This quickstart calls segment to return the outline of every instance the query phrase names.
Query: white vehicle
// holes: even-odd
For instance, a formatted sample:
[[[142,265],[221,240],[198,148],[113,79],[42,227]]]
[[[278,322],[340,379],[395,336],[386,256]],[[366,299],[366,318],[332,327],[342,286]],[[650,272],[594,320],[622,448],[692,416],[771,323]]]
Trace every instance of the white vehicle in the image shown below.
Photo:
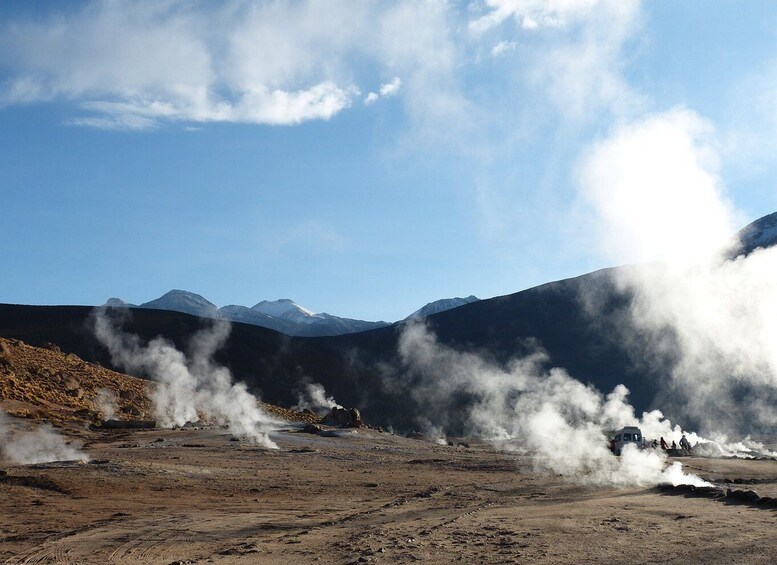
[[[627,426],[615,432],[614,438],[611,442],[611,449],[615,455],[620,455],[623,447],[628,444],[632,444],[641,449],[644,447],[644,440],[640,428],[633,426]]]

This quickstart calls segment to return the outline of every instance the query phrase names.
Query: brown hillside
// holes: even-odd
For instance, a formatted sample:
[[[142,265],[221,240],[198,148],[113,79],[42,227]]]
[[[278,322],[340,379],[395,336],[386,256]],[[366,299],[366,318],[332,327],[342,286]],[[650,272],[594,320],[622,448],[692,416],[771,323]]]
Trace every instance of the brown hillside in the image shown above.
[[[57,421],[88,421],[97,422],[106,417],[99,408],[98,396],[101,390],[110,391],[117,401],[115,419],[153,419],[152,404],[148,394],[156,386],[154,382],[141,379],[107,369],[99,365],[86,362],[73,354],[64,354],[54,345],[43,348],[30,346],[19,340],[0,338],[0,407],[12,415],[35,418],[45,418]],[[262,408],[276,416],[290,421],[317,422],[317,418],[310,413],[298,412],[269,404],[261,403]]]
[[[120,419],[150,418],[152,410],[147,391],[153,387],[154,383],[109,370],[99,365],[86,362],[72,354],[64,354],[55,346],[44,348],[30,346],[18,340],[0,338],[0,406],[11,414],[30,417],[44,417],[56,420],[100,420],[103,415],[98,408],[97,397],[101,388],[111,392],[116,399],[117,407],[115,418]]]

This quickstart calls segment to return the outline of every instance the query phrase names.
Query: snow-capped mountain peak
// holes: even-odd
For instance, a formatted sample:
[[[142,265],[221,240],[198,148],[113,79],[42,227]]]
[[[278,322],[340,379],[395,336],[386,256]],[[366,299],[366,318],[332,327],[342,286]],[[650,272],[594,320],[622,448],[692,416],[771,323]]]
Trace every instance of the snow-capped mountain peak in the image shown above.
[[[324,313],[316,313],[296,303],[290,299],[282,299],[271,301],[263,300],[250,308],[233,304],[220,308],[200,295],[182,290],[172,290],[157,299],[141,304],[139,308],[145,308],[176,311],[206,318],[213,318],[261,326],[293,336],[332,336],[366,331],[390,325],[383,321],[366,321],[340,317]],[[421,318],[479,300],[474,295],[466,298],[454,298],[439,300],[428,304],[407,318]],[[117,307],[139,307],[116,298],[111,298],[107,305]]]
[[[253,306],[251,310],[274,317],[303,323],[317,317],[316,313],[295,303],[295,302],[289,299],[278,299],[280,300],[270,301],[264,300]]]

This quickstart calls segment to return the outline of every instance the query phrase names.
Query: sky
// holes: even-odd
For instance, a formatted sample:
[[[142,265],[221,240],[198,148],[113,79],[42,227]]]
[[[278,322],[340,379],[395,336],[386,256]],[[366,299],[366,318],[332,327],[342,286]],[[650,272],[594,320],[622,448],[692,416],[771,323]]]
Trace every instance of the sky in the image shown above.
[[[141,304],[177,287],[200,294],[220,306],[289,298],[314,311],[361,319],[394,321],[439,298],[471,295],[486,299],[614,265],[683,256],[777,209],[777,154],[777,3],[767,1],[563,0],[390,1],[50,2],[5,0],[0,11],[0,303],[102,305],[110,296]],[[632,241],[627,234],[636,222],[653,236]]]

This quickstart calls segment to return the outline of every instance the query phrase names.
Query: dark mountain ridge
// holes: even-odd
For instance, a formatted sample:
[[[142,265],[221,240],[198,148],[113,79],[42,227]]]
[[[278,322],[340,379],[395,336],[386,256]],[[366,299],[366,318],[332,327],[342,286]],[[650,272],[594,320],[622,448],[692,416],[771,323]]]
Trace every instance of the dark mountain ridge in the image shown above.
[[[767,248],[773,246],[777,243],[777,211],[758,219],[744,228],[736,235],[739,245],[735,245],[736,255],[746,255],[758,248]]]
[[[539,346],[548,353],[547,366],[563,367],[575,378],[607,394],[619,383],[631,389],[631,401],[637,412],[657,407],[654,403],[675,360],[668,357],[647,356],[641,344],[650,337],[627,324],[633,295],[616,284],[617,275],[632,267],[618,267],[546,284],[513,294],[473,302],[429,316],[426,322],[440,343],[460,351],[475,352],[500,364],[521,356]],[[291,337],[266,328],[235,322],[226,345],[216,353],[216,361],[230,368],[236,379],[244,382],[265,401],[288,406],[297,402],[297,394],[307,382],[318,382],[343,405],[359,407],[368,422],[401,430],[414,429],[420,416],[434,408],[415,401],[409,391],[395,385],[404,369],[397,351],[399,337],[407,321],[365,332],[327,337]],[[0,305],[0,336],[21,339],[33,345],[54,344],[87,360],[115,368],[107,353],[94,337],[90,320],[94,308],[69,306],[56,307]],[[190,335],[211,321],[177,312],[139,308],[133,310],[124,328],[148,341],[161,334],[185,352]],[[744,252],[777,243],[777,213],[757,221],[741,231]],[[463,411],[453,415],[453,431],[464,428]]]
[[[243,381],[265,401],[288,406],[296,403],[298,393],[306,382],[318,382],[343,405],[359,407],[370,422],[403,430],[413,429],[417,415],[428,408],[414,403],[404,391],[396,390],[387,381],[403,370],[397,354],[398,339],[404,323],[355,334],[312,338],[292,337],[254,325],[233,323],[230,336],[225,346],[216,353],[216,361],[230,368],[237,380]],[[549,351],[549,364],[565,367],[577,378],[608,392],[616,384],[624,382],[645,405],[654,394],[653,382],[643,374],[629,368],[628,356],[614,343],[602,339],[596,324],[586,323],[589,318],[577,297],[580,286],[609,284],[602,272],[548,284],[511,295],[475,302],[431,316],[427,321],[442,343],[460,350],[475,351],[502,362],[526,353],[531,339]],[[95,309],[89,307],[0,305],[0,336],[20,339],[32,345],[51,343],[86,360],[117,369],[107,352],[94,336],[90,317]],[[179,312],[138,308],[132,310],[124,328],[147,341],[162,335],[185,352],[191,335],[210,321]],[[602,309],[623,307],[623,298],[616,298]]]

